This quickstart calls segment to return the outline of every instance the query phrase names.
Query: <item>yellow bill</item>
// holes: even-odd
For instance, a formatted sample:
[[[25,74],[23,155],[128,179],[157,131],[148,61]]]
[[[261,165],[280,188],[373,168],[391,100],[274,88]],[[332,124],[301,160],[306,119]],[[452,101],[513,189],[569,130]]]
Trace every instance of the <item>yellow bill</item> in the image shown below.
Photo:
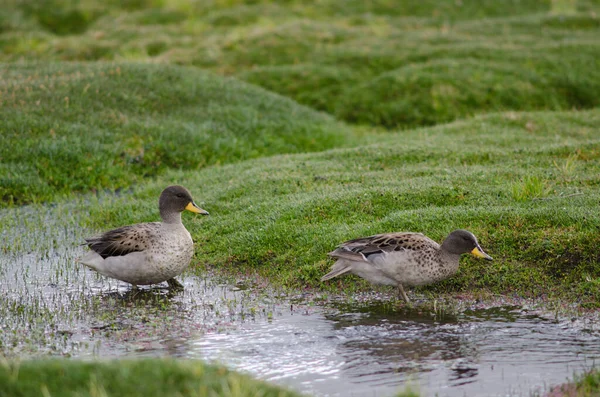
[[[493,260],[493,258],[491,257],[482,250],[481,247],[477,246],[471,251],[471,254],[476,257],[488,260]]]
[[[184,209],[194,213],[205,215],[209,215],[209,213],[205,210],[201,208],[192,201],[193,202],[188,203],[188,205]]]

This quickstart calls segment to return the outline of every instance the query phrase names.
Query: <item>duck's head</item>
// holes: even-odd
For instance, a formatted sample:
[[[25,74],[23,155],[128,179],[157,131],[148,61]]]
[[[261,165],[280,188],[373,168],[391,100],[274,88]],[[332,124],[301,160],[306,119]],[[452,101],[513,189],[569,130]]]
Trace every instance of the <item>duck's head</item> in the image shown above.
[[[162,218],[169,218],[169,214],[180,213],[186,210],[199,214],[208,215],[209,213],[195,204],[189,191],[182,186],[177,185],[173,185],[164,189],[159,198],[159,208]]]
[[[442,249],[454,254],[470,253],[476,257],[488,260],[493,260],[490,256],[484,252],[478,243],[477,239],[474,234],[466,230],[458,229],[449,234],[442,244]]]

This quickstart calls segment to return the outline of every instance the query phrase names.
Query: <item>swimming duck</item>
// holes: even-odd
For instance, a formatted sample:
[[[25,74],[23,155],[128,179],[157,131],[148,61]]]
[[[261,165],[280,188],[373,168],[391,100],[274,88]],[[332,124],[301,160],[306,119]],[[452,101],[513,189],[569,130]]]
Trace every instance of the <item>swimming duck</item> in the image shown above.
[[[106,276],[130,283],[134,286],[155,284],[167,281],[171,288],[183,287],[174,277],[182,273],[189,264],[194,252],[193,242],[190,234],[182,223],[181,213],[186,210],[199,214],[208,215],[208,213],[195,204],[189,191],[182,186],[175,185],[164,188],[159,199],[159,209],[162,222],[143,223],[122,227],[108,231],[98,236],[84,239],[91,250],[82,258],[81,263]]]
[[[335,250],[328,254],[337,259],[330,272],[321,278],[322,282],[346,273],[352,273],[374,284],[397,286],[404,301],[408,303],[409,299],[404,290],[404,286],[416,286],[430,284],[447,278],[453,275],[458,271],[460,255],[464,253],[470,253],[474,256],[488,260],[493,260],[481,248],[476,238],[471,232],[459,229],[452,232],[448,235],[441,245],[421,233],[402,232],[382,234],[351,240],[343,243]]]

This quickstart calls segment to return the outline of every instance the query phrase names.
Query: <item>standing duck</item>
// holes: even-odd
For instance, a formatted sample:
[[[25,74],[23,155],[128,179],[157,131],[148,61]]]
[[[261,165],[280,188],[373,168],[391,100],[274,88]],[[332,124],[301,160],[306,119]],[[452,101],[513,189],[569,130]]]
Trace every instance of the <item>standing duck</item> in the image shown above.
[[[474,256],[488,260],[493,259],[485,253],[479,245],[477,239],[471,232],[458,229],[448,235],[441,245],[420,233],[403,232],[382,234],[351,240],[342,244],[328,255],[337,259],[330,272],[320,279],[324,281],[346,273],[352,273],[374,284],[397,286],[404,301],[408,303],[409,299],[404,290],[404,286],[416,286],[430,284],[448,278],[458,271],[460,255],[464,253],[470,253]]]
[[[159,209],[162,222],[143,223],[122,227],[108,231],[98,236],[86,238],[86,244],[91,250],[82,258],[81,263],[106,276],[130,283],[134,286],[155,284],[167,281],[170,287],[175,288],[183,287],[174,277],[179,275],[186,269],[190,262],[194,252],[193,242],[190,234],[182,223],[181,214],[184,210],[199,214],[208,215],[208,212],[202,209],[195,204],[189,191],[182,186],[172,185],[163,190],[159,199]]]

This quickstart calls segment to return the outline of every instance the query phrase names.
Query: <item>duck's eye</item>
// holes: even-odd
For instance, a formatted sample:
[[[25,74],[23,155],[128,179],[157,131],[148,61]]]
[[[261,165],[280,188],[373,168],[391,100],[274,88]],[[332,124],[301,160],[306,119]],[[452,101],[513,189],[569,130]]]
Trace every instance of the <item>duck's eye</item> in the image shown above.
[[[180,193],[178,193],[175,195],[179,198],[184,198],[184,194]]]

